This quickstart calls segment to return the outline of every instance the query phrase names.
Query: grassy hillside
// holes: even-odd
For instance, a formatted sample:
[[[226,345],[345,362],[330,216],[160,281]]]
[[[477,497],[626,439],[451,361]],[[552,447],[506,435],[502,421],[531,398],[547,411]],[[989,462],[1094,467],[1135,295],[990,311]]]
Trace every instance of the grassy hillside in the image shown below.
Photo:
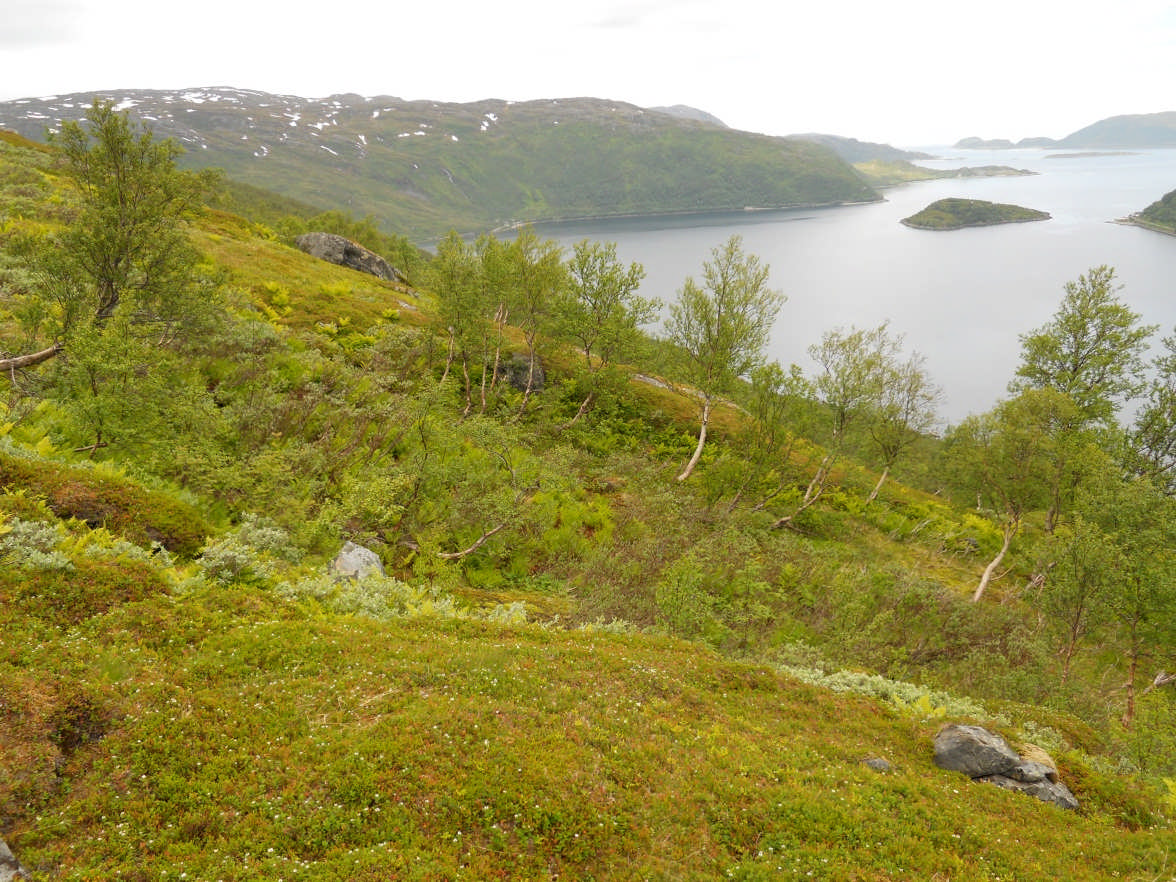
[[[839,461],[830,493],[786,531],[770,525],[804,487],[823,451],[799,430],[766,485],[780,490],[761,510],[739,500],[745,410],[725,401],[696,480],[672,480],[693,446],[694,399],[646,379],[674,375],[673,351],[652,341],[587,418],[572,422],[583,396],[580,355],[551,338],[541,349],[549,382],[522,416],[519,392],[499,388],[483,413],[464,414],[457,369],[443,378],[448,342],[433,295],[313,260],[253,221],[209,210],[190,231],[219,323],[181,346],[152,345],[118,400],[136,432],[96,448],[86,422],[96,397],[67,383],[73,363],[60,357],[11,379],[0,415],[0,832],[36,879],[414,879],[489,878],[1160,879],[1171,866],[1172,704],[1165,689],[1143,697],[1135,729],[1117,726],[1125,664],[1107,630],[1095,634],[1063,680],[1057,650],[1063,632],[1025,589],[1037,561],[1033,543],[1019,544],[981,605],[967,597],[1002,537],[988,515],[916,487],[933,457],[911,463],[867,506],[876,477],[865,454]],[[74,194],[47,153],[10,138],[0,145],[0,270],[6,351],[26,351],[35,272],[22,258],[31,238],[70,222]],[[933,767],[930,738],[945,721],[977,721],[1050,750],[1083,807],[1074,814]],[[330,578],[325,567],[346,539],[379,551],[388,574],[352,582]],[[503,328],[509,357],[523,345],[516,329]],[[861,764],[873,756],[892,764],[885,774]]]
[[[718,125],[618,103],[593,99],[455,104],[346,95],[318,101],[230,90],[199,90],[190,93],[136,92],[116,96],[137,117],[147,118],[160,137],[173,137],[187,148],[186,163],[224,168],[231,178],[324,208],[344,207],[354,215],[378,217],[386,230],[419,239],[437,238],[449,230],[478,232],[513,223],[581,217],[768,208],[877,200],[878,196],[832,151],[813,143],[736,131]],[[93,98],[89,94],[0,104],[0,125],[37,138],[56,120],[81,118]]]
[[[760,666],[731,662],[694,644],[648,636],[411,615],[386,621],[328,613],[257,588],[237,585],[188,589],[136,599],[60,634],[42,632],[41,645],[9,655],[5,687],[22,689],[24,727],[40,726],[52,739],[31,764],[68,782],[39,799],[11,842],[37,878],[300,878],[320,880],[586,878],[1050,879],[1156,878],[1176,840],[1168,833],[1124,830],[1101,812],[1122,804],[1075,759],[1062,767],[1093,808],[1079,816],[932,767],[928,741],[941,722],[850,695],[836,696]],[[894,769],[877,773],[861,761],[884,757]],[[69,673],[69,682],[44,682],[49,667]]]

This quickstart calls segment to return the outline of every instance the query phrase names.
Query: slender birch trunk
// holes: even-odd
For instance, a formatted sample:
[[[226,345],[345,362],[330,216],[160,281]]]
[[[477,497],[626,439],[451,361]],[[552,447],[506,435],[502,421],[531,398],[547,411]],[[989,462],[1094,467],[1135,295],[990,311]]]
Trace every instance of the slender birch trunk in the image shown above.
[[[980,601],[997,568],[1003,560],[1009,550],[1012,541],[1019,528],[1020,519],[1016,518],[1004,526],[1002,547],[994,559],[988,564],[983,573],[980,581],[972,597],[973,604]]]
[[[700,426],[700,430],[697,445],[693,454],[684,469],[676,478],[680,482],[689,478],[701,457],[707,435],[711,405],[711,399],[709,395],[704,397]]]

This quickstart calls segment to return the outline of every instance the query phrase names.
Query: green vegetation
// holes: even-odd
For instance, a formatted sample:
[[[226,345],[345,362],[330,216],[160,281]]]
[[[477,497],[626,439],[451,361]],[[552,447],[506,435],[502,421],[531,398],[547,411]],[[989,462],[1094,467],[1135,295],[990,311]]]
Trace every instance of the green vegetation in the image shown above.
[[[159,133],[196,146],[180,161],[194,168],[215,164],[235,180],[326,209],[345,206],[358,216],[379,218],[385,229],[418,241],[435,241],[452,228],[469,234],[521,223],[584,217],[735,210],[876,201],[880,196],[829,148],[805,141],[747,133],[616,102],[591,99],[454,104],[349,95],[317,102],[264,94],[231,92],[215,102],[185,104],[173,93],[137,92],[134,114],[151,118]],[[79,112],[54,105],[37,118],[20,121],[23,135],[41,137],[47,117]],[[85,108],[92,96],[78,95],[60,101]],[[38,105],[21,105],[25,113]]]
[[[949,169],[933,169],[904,160],[874,160],[855,162],[854,167],[873,187],[883,188],[921,181],[945,179],[977,177],[997,177],[1030,175],[1036,173],[1007,166],[990,165]]]
[[[904,219],[900,222],[909,227],[928,230],[953,230],[971,227],[1046,220],[1051,216],[1047,213],[1014,205],[961,198],[947,198],[938,200],[915,214]]]
[[[1169,234],[1176,234],[1176,190],[1166,194],[1160,199],[1150,205],[1142,211],[1127,217],[1126,222]]]
[[[448,238],[419,264],[419,290],[357,274],[289,248],[280,217],[264,225],[219,210],[158,212],[192,246],[178,276],[206,294],[160,334],[158,291],[125,285],[109,315],[99,315],[100,275],[80,266],[70,275],[86,308],[69,313],[42,255],[82,235],[94,205],[68,155],[7,140],[0,142],[0,329],[5,353],[52,353],[33,364],[6,359],[0,438],[0,834],[37,879],[410,879],[491,878],[1158,879],[1171,870],[1176,698],[1164,674],[1176,661],[1171,424],[1173,342],[1145,375],[1139,345],[1154,329],[1119,302],[1110,269],[1099,266],[1071,284],[1054,319],[1028,335],[1010,399],[940,440],[923,434],[935,395],[921,362],[889,328],[832,330],[817,343],[818,374],[757,359],[754,331],[783,305],[758,283],[760,263],[734,240],[703,256],[698,317],[730,280],[757,305],[712,390],[709,437],[689,481],[673,480],[698,443],[690,337],[639,333],[652,305],[639,296],[640,268],[589,242],[567,255],[529,231],[515,240]],[[1082,808],[1072,813],[933,767],[929,740],[944,721],[975,721],[1050,751]],[[326,566],[348,539],[379,553],[386,573],[335,579]]]

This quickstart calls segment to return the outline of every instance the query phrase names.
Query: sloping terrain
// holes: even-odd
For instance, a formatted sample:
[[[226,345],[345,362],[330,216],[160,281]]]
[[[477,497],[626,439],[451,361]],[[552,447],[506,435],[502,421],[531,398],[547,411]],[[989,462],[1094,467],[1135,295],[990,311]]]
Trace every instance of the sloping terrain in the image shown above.
[[[219,322],[180,346],[146,340],[150,361],[118,372],[123,396],[67,384],[70,353],[10,377],[0,423],[0,835],[37,879],[831,879],[1166,879],[1176,845],[1156,768],[1167,762],[1167,693],[1152,693],[1133,733],[1110,723],[1125,663],[1098,640],[1059,678],[1056,625],[1022,590],[1036,565],[1032,548],[1008,558],[1006,575],[978,605],[966,597],[1001,534],[986,514],[893,479],[870,505],[862,503],[878,475],[850,458],[838,463],[829,495],[789,529],[772,529],[772,506],[801,492],[822,452],[802,437],[787,445],[766,511],[734,503],[744,411],[726,402],[715,411],[711,445],[694,482],[672,479],[694,443],[691,396],[621,371],[618,389],[577,423],[581,354],[545,340],[547,383],[524,416],[517,390],[498,388],[483,413],[464,412],[458,368],[445,373],[447,342],[435,295],[312,259],[248,219],[208,210],[189,229]],[[20,352],[37,278],[22,257],[27,240],[71,223],[74,192],[50,153],[8,136],[0,144],[0,280],[5,350]],[[933,766],[931,737],[943,722],[977,722],[1048,749],[1082,808],[1063,810]],[[346,535],[380,550],[387,574],[334,579],[327,567]],[[130,421],[159,406],[168,420],[139,419],[128,439],[97,447],[80,418],[123,404]],[[674,360],[636,352],[645,377]],[[522,335],[502,328],[508,358]],[[145,381],[166,361],[167,383]]]
[[[496,100],[459,104],[342,95],[316,100],[231,89],[199,89],[182,92],[129,90],[110,95],[119,107],[186,147],[188,165],[223,167],[232,178],[325,208],[344,206],[355,216],[376,216],[386,230],[421,239],[436,238],[452,228],[472,233],[519,222],[598,216],[805,206],[876,200],[878,196],[838,155],[813,143],[736,131],[711,123],[614,102],[586,98],[516,103]],[[0,126],[39,139],[63,119],[81,119],[95,97],[94,93],[0,103]]]

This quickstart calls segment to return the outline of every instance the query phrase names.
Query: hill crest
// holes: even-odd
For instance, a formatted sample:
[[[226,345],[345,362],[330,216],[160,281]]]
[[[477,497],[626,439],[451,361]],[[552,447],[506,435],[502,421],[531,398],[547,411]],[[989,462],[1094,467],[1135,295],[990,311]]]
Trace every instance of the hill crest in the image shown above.
[[[317,100],[232,88],[201,88],[181,90],[122,90],[0,102],[0,126],[36,139],[65,119],[80,119],[95,97],[105,98],[187,149],[184,164],[197,167],[217,166],[242,183],[272,189],[315,206],[347,206],[354,214],[376,216],[389,230],[420,238],[438,237],[451,228],[477,233],[509,224],[602,216],[715,211],[839,204],[881,198],[841,158],[820,145],[718,127],[713,123],[605,99],[575,98],[515,102],[493,99],[463,104],[341,94]]]

